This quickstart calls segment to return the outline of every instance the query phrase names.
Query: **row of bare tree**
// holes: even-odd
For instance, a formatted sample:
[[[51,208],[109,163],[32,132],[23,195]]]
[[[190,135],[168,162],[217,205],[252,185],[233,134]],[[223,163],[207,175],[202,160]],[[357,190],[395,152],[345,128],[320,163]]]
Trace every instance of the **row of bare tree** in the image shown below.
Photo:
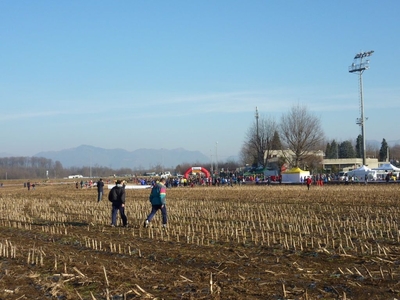
[[[258,111],[256,111],[256,121],[250,126],[246,135],[245,140],[241,149],[241,160],[255,166],[274,167],[278,167],[286,163],[291,166],[308,166],[308,169],[315,169],[324,157],[329,158],[362,158],[362,136],[360,135],[353,141],[348,141],[338,142],[334,140],[327,143],[321,126],[321,122],[319,118],[310,113],[305,105],[298,104],[291,107],[287,113],[282,115],[279,123],[272,118],[258,118]],[[381,161],[390,161],[395,165],[399,164],[400,156],[400,145],[392,146],[389,152],[387,141],[383,139],[380,150],[372,145],[367,145],[366,153],[366,157],[377,158]],[[271,153],[276,150],[289,150],[286,152],[281,152],[282,156],[278,160],[273,158]],[[324,155],[316,155],[316,151],[325,149]],[[288,151],[291,155],[285,155]]]
[[[134,170],[129,168],[115,169],[99,166],[92,167],[86,166],[79,167],[63,168],[62,164],[58,161],[54,162],[50,159],[38,157],[7,157],[3,158],[0,158],[0,180],[17,179],[42,179],[44,180],[58,178],[64,178],[70,175],[83,175],[84,177],[103,178],[118,176],[119,177],[141,176],[150,170],[160,174],[164,171],[164,167],[161,165],[152,166],[151,170],[144,169],[136,169]],[[228,161],[224,162],[219,162],[219,169],[221,169],[229,172],[229,170],[233,171],[240,167],[240,163],[233,161]],[[198,165],[196,162],[187,162],[176,166],[174,170],[170,170],[174,173],[183,174],[187,170],[193,166]],[[202,166],[209,170],[213,170],[211,164],[202,164]]]
[[[63,178],[72,175],[79,174],[89,178],[93,173],[93,177],[105,177],[112,176],[115,174],[133,174],[131,169],[123,169],[115,170],[105,167],[91,167],[87,166],[79,167],[63,168],[62,164],[58,161],[54,162],[50,159],[39,157],[5,157],[0,159],[0,180],[15,179],[44,179]]]
[[[287,163],[292,166],[300,166],[300,164],[310,163],[310,160],[317,159],[312,153],[316,150],[321,149],[324,141],[324,133],[321,127],[320,119],[310,113],[306,106],[297,104],[291,107],[288,113],[283,114],[279,123],[272,118],[256,118],[256,122],[249,128],[241,150],[241,159],[248,162],[256,166],[268,166],[271,157],[270,153],[274,150],[288,150],[294,154],[286,157],[281,157],[279,164]]]

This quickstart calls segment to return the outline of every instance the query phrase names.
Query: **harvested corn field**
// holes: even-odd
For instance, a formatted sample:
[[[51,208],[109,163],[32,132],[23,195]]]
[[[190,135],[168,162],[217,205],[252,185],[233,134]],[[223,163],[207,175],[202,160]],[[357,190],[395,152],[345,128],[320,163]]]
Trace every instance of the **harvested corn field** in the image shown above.
[[[42,184],[29,191],[22,184],[0,187],[0,205],[2,213],[0,223],[0,299],[394,299],[400,297],[400,273],[399,186],[395,184],[312,187],[309,192],[305,186],[256,186],[175,188],[167,190],[167,204],[169,216],[168,229],[162,230],[160,211],[148,228],[143,228],[143,222],[150,211],[149,190],[127,190],[126,210],[129,227],[111,227],[111,206],[105,195],[102,202],[97,203],[97,189],[76,189],[74,184]]]

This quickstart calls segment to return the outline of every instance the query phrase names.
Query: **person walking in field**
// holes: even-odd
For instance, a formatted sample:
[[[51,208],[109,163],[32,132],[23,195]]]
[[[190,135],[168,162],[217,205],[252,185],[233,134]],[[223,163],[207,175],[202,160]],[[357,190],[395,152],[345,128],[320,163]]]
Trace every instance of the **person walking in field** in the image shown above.
[[[111,226],[114,227],[117,225],[117,215],[118,211],[120,212],[120,216],[122,220],[123,224],[123,227],[127,227],[127,218],[125,214],[125,190],[120,180],[116,180],[116,184],[110,191],[108,197],[109,201],[112,202],[111,221]]]
[[[309,191],[310,188],[310,184],[311,186],[312,181],[310,176],[308,176],[306,180],[306,184]]]
[[[102,199],[104,185],[104,183],[101,177],[97,183],[98,199],[97,198],[98,202],[99,203]]]
[[[167,223],[167,218],[166,197],[166,193],[165,178],[160,178],[159,182],[155,183],[151,191],[149,199],[151,203],[152,207],[152,209],[150,213],[146,219],[144,223],[144,226],[146,229],[158,210],[161,210],[162,216],[162,225],[165,230]]]

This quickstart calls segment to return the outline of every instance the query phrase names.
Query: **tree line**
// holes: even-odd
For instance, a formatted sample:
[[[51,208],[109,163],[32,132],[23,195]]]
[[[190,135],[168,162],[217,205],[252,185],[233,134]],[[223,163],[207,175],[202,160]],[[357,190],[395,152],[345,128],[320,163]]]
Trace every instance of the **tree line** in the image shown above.
[[[77,174],[89,177],[92,175],[98,177],[106,177],[111,176],[114,174],[132,174],[132,169],[127,168],[115,170],[110,168],[97,166],[93,167],[86,166],[78,167],[64,168],[60,161],[53,161],[49,159],[41,157],[4,157],[0,159],[0,180],[11,179],[44,179],[63,178],[68,176]]]
[[[278,169],[284,164],[293,167],[300,167],[307,170],[312,170],[322,172],[321,165],[322,158],[332,159],[345,158],[362,158],[363,152],[362,135],[359,135],[354,141],[348,140],[340,142],[333,140],[327,143],[321,125],[320,119],[309,112],[306,106],[298,104],[291,107],[287,113],[283,114],[279,123],[270,117],[260,118],[256,109],[256,120],[251,125],[248,130],[240,152],[241,159],[243,162],[259,168],[264,167]],[[400,153],[400,144],[390,148],[384,138],[379,149],[372,145],[366,145],[366,158],[378,158],[379,161],[391,161],[394,165],[399,165]],[[275,157],[271,154],[279,150],[280,157]],[[324,155],[320,155],[324,148]]]
[[[327,143],[326,148],[325,154],[327,159],[350,158],[362,158],[362,137],[360,134],[355,141],[355,145],[349,140],[341,142],[337,142],[333,140]],[[400,145],[396,145],[390,148],[389,147],[386,139],[383,139],[380,148],[376,146],[372,145],[366,145],[366,156],[369,158],[376,158],[380,161],[391,161],[395,165],[399,165],[400,149]]]
[[[118,177],[142,176],[149,171],[153,171],[161,175],[165,167],[159,164],[151,167],[151,170],[126,168],[112,169],[107,167],[99,166],[90,167],[88,166],[64,168],[59,160],[54,162],[50,159],[39,157],[5,157],[0,159],[0,180],[15,179],[41,179],[45,180],[65,178],[71,175],[82,175],[85,177],[97,178]],[[240,163],[232,160],[229,160],[225,162],[219,162],[219,169],[227,171],[231,170],[235,170],[240,167]],[[169,170],[180,175],[193,166],[200,165],[196,162],[192,163],[187,162],[177,165],[174,170]],[[200,164],[208,170],[213,170],[214,166],[209,163]]]

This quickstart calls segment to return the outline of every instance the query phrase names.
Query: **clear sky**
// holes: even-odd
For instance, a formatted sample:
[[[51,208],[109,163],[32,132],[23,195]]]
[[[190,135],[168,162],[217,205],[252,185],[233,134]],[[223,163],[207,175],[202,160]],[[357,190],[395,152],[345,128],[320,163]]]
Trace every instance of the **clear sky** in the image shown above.
[[[198,150],[211,157],[217,155],[220,160],[239,153],[247,130],[255,120],[255,109],[257,105],[261,117],[279,120],[294,104],[305,104],[311,113],[320,118],[327,139],[341,141],[356,138],[361,131],[355,120],[360,116],[358,75],[347,72],[357,52],[375,50],[370,59],[370,69],[363,73],[364,99],[367,140],[399,140],[400,76],[400,1],[340,1],[196,1],[89,1],[0,1],[0,126],[1,153],[29,156],[42,151],[63,150],[84,144],[109,149],[120,148],[130,151],[141,148]]]

